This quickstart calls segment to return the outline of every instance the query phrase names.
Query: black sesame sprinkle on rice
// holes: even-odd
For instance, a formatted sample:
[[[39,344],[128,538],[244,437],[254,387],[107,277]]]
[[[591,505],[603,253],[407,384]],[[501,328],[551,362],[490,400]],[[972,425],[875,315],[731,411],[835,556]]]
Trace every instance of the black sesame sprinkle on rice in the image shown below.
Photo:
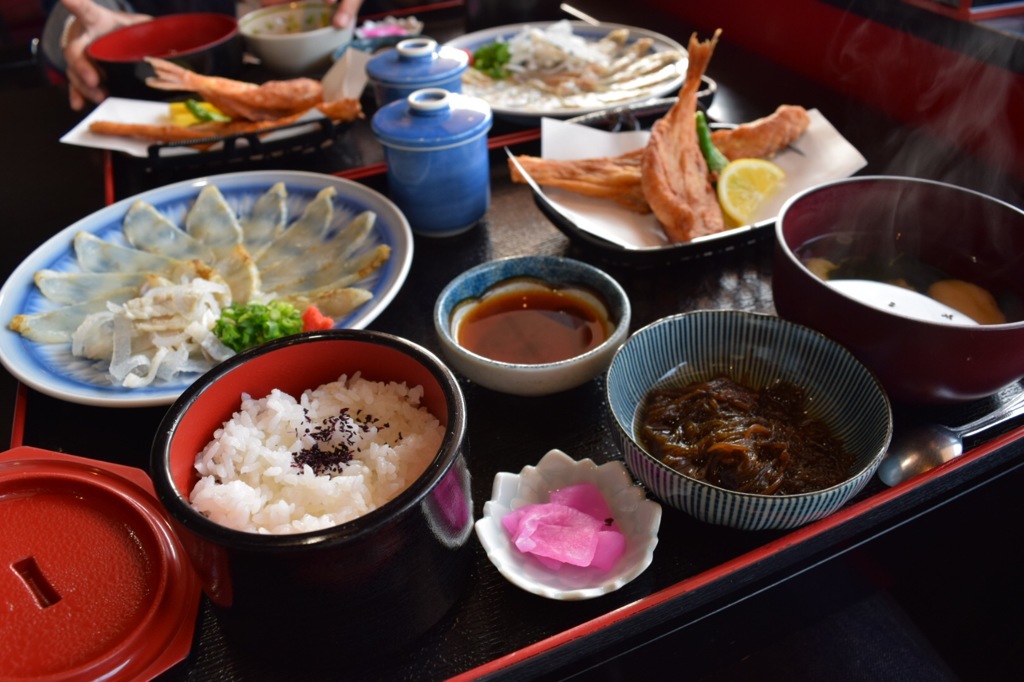
[[[372,418],[369,414],[362,419],[358,418],[362,410],[357,411],[355,419],[350,415],[348,408],[342,408],[339,414],[324,418],[319,424],[309,421],[308,409],[303,410],[307,426],[300,431],[314,441],[312,445],[293,454],[293,467],[301,469],[308,465],[316,475],[333,475],[341,473],[344,467],[360,449],[355,444],[358,431],[366,432],[370,430]]]

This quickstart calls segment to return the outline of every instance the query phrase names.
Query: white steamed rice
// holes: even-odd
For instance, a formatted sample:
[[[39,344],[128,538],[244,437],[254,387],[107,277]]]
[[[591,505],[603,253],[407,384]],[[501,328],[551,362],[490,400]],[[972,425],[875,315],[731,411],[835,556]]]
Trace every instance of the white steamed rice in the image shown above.
[[[297,399],[276,389],[260,400],[243,393],[241,408],[214,433],[214,438],[197,456],[195,466],[201,477],[190,496],[193,507],[217,523],[244,531],[271,534],[305,532],[344,523],[374,510],[404,491],[427,467],[439,450],[446,429],[420,404],[424,389],[394,382],[387,383],[364,380],[358,373],[305,392]],[[308,459],[321,464],[337,452],[350,452],[350,460],[322,473],[315,472]],[[341,414],[348,410],[333,429],[324,422]],[[330,437],[318,443],[312,436],[319,430]],[[329,457],[309,453],[316,446]],[[296,457],[308,461],[296,465]]]

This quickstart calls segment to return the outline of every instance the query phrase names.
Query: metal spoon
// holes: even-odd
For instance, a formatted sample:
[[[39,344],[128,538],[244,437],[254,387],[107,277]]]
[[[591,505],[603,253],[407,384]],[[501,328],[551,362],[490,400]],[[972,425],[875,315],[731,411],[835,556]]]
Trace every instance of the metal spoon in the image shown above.
[[[940,425],[925,425],[910,430],[892,442],[877,471],[880,480],[888,486],[893,486],[963,454],[963,439],[977,434],[990,427],[1000,424],[1024,413],[1024,390],[1010,400],[1001,404],[996,410],[962,426],[952,428]]]

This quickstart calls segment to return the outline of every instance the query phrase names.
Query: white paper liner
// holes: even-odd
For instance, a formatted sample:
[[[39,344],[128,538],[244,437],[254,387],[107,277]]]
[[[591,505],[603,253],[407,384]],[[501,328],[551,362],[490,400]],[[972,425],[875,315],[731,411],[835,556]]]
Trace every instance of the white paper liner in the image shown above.
[[[804,190],[821,183],[850,176],[866,165],[866,160],[831,124],[817,109],[810,109],[811,122],[807,130],[795,143],[771,159],[787,173],[783,186],[761,206],[753,222],[775,218],[787,199]],[[609,200],[586,197],[556,188],[545,188],[544,195],[580,229],[627,248],[635,249],[668,246],[669,242],[656,218],[652,214],[642,215],[630,211]],[[542,141],[541,156],[548,159],[569,160],[619,155],[643,147],[649,136],[649,131],[610,132],[551,118],[543,118],[541,122]]]

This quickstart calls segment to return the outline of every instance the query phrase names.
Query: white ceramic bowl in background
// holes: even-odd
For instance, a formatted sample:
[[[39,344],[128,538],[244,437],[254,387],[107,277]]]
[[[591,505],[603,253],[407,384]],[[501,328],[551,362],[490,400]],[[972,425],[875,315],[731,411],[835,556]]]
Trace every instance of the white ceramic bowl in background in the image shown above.
[[[705,522],[747,530],[793,528],[824,517],[840,508],[864,487],[878,467],[892,436],[892,415],[889,400],[875,376],[846,349],[816,331],[774,316],[736,311],[711,310],[680,314],[659,320],[635,332],[614,357],[607,374],[606,389],[614,430],[630,470],[658,499]],[[735,492],[682,474],[646,452],[639,444],[635,432],[638,411],[650,389],[667,381],[680,387],[696,381],[706,381],[725,375],[758,390],[780,379],[804,388],[808,414],[824,422],[855,458],[846,479],[833,487],[801,494],[772,495]]]
[[[506,579],[528,592],[556,600],[581,600],[595,597],[617,590],[638,576],[650,565],[657,542],[662,509],[657,502],[647,499],[644,489],[636,484],[620,460],[598,466],[590,458],[576,461],[560,450],[551,450],[534,466],[527,466],[518,474],[500,472],[495,477],[491,500],[485,502],[482,518],[475,523],[475,530],[490,560]],[[626,538],[626,550],[611,570],[565,565],[554,571],[514,548],[501,522],[503,516],[524,505],[547,502],[553,491],[578,483],[591,483],[598,488],[611,509],[616,523]]]
[[[332,55],[353,39],[353,28],[337,29],[330,24],[337,5],[322,3],[293,3],[269,6],[245,14],[239,20],[239,28],[247,47],[269,70],[282,75],[297,76],[327,69],[333,61]]]
[[[509,394],[525,396],[548,395],[580,386],[606,370],[615,352],[627,338],[631,316],[631,306],[627,294],[613,278],[594,266],[572,259],[554,256],[526,256],[496,260],[479,265],[461,274],[446,286],[437,299],[434,310],[434,325],[445,357],[454,369],[467,378],[487,388]],[[525,364],[497,361],[467,350],[457,342],[452,329],[453,310],[463,301],[479,297],[496,284],[509,279],[525,277],[532,278],[554,285],[580,285],[598,293],[604,300],[612,328],[608,337],[601,345],[573,358],[556,362],[537,364]]]

